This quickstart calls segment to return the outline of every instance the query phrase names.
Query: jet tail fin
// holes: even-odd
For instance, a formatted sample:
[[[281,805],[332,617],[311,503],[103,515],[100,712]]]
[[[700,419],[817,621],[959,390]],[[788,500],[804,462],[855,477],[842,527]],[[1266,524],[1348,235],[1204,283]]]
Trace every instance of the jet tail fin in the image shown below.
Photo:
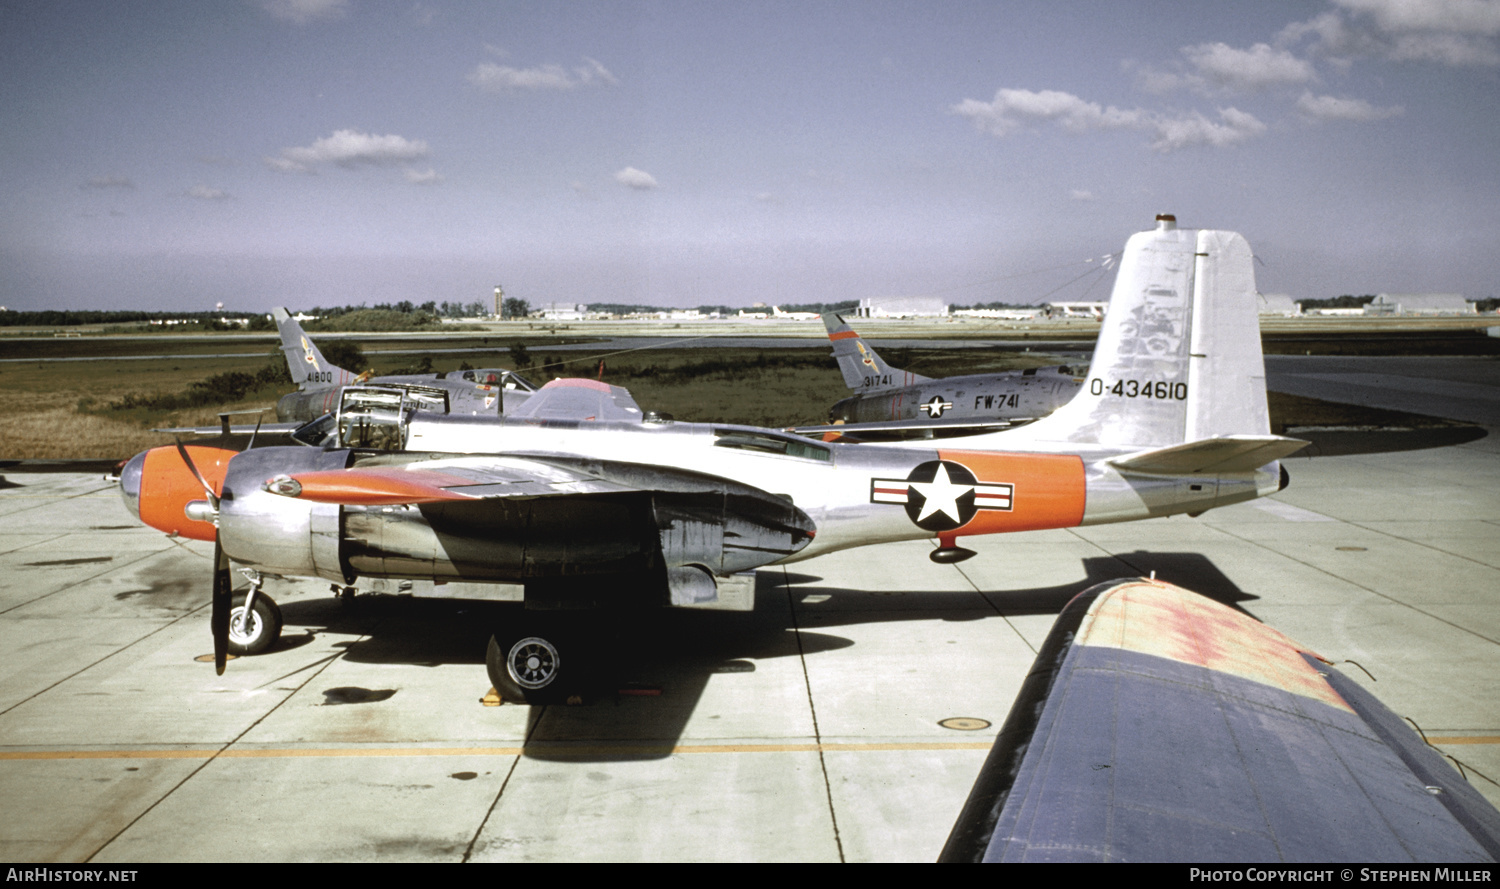
[[[1236,436],[1270,437],[1252,252],[1242,235],[1226,231],[1177,229],[1174,217],[1161,216],[1155,229],[1132,236],[1126,245],[1087,379],[1076,397],[1047,418],[1003,435],[1045,442],[1100,445],[1149,451],[1192,442]],[[1253,448],[1233,465],[1255,457]]]
[[[870,393],[899,388],[926,381],[930,378],[891,367],[880,358],[841,317],[832,313],[822,315],[833,349],[833,356],[837,361],[848,388],[858,393]]]
[[[298,323],[284,307],[273,308],[272,313],[282,341],[281,349],[285,353],[293,381],[298,384],[300,390],[323,389],[347,384],[355,380],[356,374],[330,364],[318,349],[308,338]]]

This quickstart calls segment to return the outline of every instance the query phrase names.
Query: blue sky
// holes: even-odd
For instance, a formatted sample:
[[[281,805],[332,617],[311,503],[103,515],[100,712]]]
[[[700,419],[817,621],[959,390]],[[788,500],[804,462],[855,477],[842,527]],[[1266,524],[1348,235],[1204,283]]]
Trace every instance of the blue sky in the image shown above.
[[[1109,283],[1089,271],[1159,212],[1175,212],[1183,226],[1239,230],[1257,252],[1260,290],[1308,298],[1380,292],[1461,292],[1474,299],[1497,295],[1494,255],[1500,246],[1500,0],[1321,0],[1317,2],[544,2],[3,0],[0,4],[0,304],[12,308],[200,309],[487,300],[495,283],[530,303],[791,304],[885,296],[938,296],[953,303],[1104,297]]]

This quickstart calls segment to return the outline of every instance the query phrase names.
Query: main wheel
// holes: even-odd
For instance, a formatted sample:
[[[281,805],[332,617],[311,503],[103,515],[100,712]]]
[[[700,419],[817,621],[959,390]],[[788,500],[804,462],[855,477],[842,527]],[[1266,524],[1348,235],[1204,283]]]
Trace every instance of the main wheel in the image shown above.
[[[486,666],[493,686],[503,699],[517,703],[538,704],[557,701],[578,690],[578,680],[582,674],[580,652],[573,645],[565,656],[562,652],[560,638],[554,631],[537,627],[529,627],[517,632],[497,632],[489,641],[486,657]]]
[[[235,596],[230,614],[228,641],[228,652],[237,656],[260,654],[270,649],[278,641],[283,625],[282,613],[272,598],[259,591],[255,597],[250,616],[247,621],[245,605],[246,594],[242,593]]]

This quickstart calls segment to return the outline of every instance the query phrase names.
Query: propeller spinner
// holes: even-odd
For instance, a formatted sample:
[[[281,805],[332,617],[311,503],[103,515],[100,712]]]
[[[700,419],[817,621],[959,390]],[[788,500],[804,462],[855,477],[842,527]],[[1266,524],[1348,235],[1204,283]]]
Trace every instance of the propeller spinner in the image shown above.
[[[232,597],[229,560],[218,538],[217,517],[228,463],[237,452],[221,448],[181,445],[156,447],[132,458],[121,472],[121,492],[127,506],[143,523],[177,536],[215,542],[211,626],[214,642],[216,673],[223,674],[227,658],[228,635]]]

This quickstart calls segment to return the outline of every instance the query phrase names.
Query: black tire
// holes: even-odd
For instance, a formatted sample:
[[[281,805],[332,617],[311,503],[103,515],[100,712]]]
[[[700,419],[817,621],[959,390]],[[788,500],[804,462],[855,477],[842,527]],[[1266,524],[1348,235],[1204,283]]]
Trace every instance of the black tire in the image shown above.
[[[238,656],[255,655],[271,649],[279,639],[283,624],[283,618],[279,607],[272,598],[261,592],[255,596],[252,619],[247,630],[244,623],[246,593],[235,594],[232,604],[228,640],[228,653]]]
[[[520,626],[500,631],[490,638],[486,655],[486,666],[493,686],[504,700],[515,703],[540,704],[557,702],[579,692],[583,669],[582,646],[575,644],[575,636],[561,637],[552,627],[525,622]]]

